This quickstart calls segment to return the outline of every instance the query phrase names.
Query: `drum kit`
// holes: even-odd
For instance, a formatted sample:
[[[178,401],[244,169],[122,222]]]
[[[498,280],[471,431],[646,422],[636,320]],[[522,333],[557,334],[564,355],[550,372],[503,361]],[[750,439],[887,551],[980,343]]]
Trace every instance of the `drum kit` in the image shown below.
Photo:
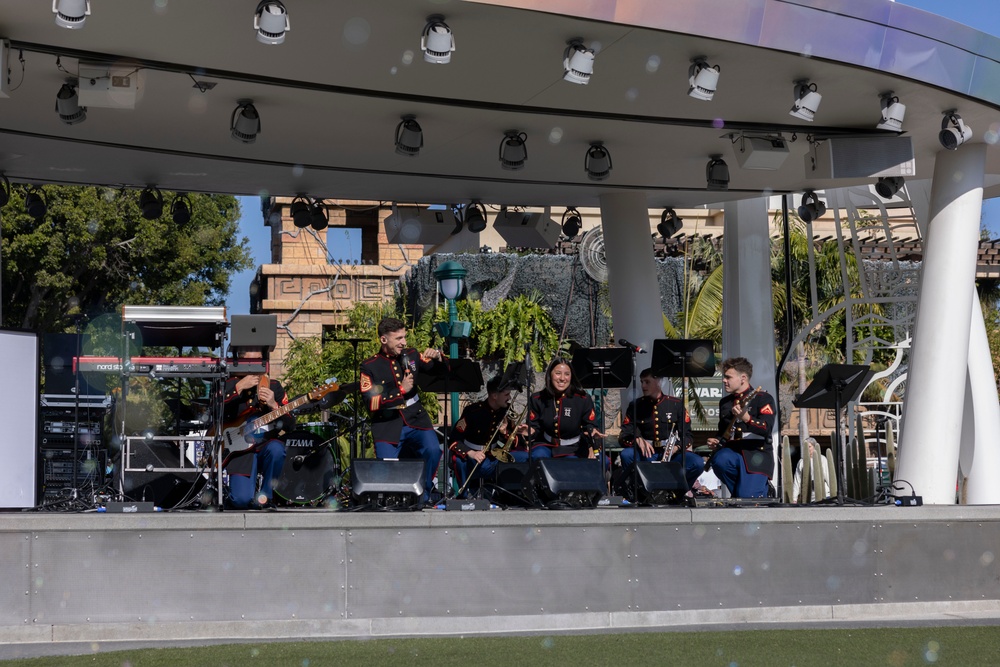
[[[344,504],[349,496],[344,473],[349,465],[349,446],[348,437],[351,431],[365,424],[361,421],[356,428],[352,419],[343,418],[341,422],[310,422],[298,425],[295,431],[285,434],[286,459],[281,475],[275,480],[273,489],[275,501],[290,507],[314,507],[328,505],[331,500]]]

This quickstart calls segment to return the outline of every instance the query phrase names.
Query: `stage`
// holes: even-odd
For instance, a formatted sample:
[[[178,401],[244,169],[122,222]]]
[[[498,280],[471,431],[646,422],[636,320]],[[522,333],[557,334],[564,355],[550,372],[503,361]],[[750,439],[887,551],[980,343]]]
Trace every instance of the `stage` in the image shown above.
[[[0,641],[10,643],[322,638],[615,631],[724,625],[851,621],[876,624],[887,618],[942,616],[991,619],[1000,617],[1000,506],[871,507],[722,507],[689,508],[601,508],[586,510],[494,510],[475,512],[349,512],[307,508],[260,512],[204,511],[134,514],[0,512],[0,573],[9,584],[0,595]]]

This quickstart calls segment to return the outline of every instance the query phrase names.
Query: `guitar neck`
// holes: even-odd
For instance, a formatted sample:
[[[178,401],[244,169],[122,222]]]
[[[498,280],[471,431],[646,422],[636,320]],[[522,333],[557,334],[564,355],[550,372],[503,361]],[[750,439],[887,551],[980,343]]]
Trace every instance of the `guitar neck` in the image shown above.
[[[258,418],[253,421],[251,430],[256,430],[280,418],[309,401],[309,395],[304,395],[282,406],[277,409]]]

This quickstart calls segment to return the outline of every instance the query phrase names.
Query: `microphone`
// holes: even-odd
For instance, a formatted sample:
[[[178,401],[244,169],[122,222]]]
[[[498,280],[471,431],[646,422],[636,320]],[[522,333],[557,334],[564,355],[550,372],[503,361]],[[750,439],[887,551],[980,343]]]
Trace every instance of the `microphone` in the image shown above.
[[[647,352],[646,350],[637,345],[633,344],[626,339],[621,338],[618,340],[618,344],[624,347],[629,349],[635,353],[643,354]]]

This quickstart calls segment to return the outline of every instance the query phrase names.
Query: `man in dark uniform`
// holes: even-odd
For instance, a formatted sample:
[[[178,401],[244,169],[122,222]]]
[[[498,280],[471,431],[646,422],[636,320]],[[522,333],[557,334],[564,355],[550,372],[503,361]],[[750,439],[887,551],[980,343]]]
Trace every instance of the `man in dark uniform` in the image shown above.
[[[728,395],[720,401],[719,438],[708,438],[707,444],[715,450],[710,460],[713,470],[734,497],[751,498],[767,496],[769,480],[773,473],[774,459],[771,437],[776,412],[774,399],[766,391],[753,389],[750,380],[752,376],[752,364],[744,357],[735,357],[723,361],[723,385]]]
[[[377,354],[361,363],[360,388],[370,415],[376,455],[380,459],[419,458],[425,462],[425,486],[430,488],[441,457],[441,448],[429,416],[420,403],[417,386],[417,376],[420,371],[428,371],[443,357],[440,350],[429,348],[419,355],[414,348],[407,347],[405,323],[395,318],[385,318],[377,325],[381,348]],[[423,499],[429,498],[429,490]]]
[[[640,381],[643,394],[627,407],[619,437],[619,441],[623,448],[620,455],[623,470],[627,470],[636,460],[637,449],[640,461],[664,461],[666,448],[670,447],[669,460],[678,460],[682,455],[689,490],[694,487],[696,481],[705,469],[704,458],[690,451],[693,439],[690,427],[690,418],[680,399],[663,393],[659,378],[653,374],[652,369],[648,368],[640,372]]]
[[[281,475],[286,455],[285,446],[277,437],[280,432],[293,430],[295,421],[291,415],[286,415],[266,425],[267,431],[255,435],[254,439],[257,444],[241,451],[224,452],[223,459],[229,480],[227,502],[231,508],[266,507],[271,504],[273,482]],[[250,373],[240,370],[241,364],[245,369],[250,364],[263,365],[262,352],[248,351],[242,354],[232,370],[233,376],[225,383],[223,420],[227,427],[240,425],[269,413],[289,403],[281,382],[267,378],[266,374]],[[255,492],[258,473],[261,477],[261,487],[256,497]]]
[[[464,486],[469,475],[473,475],[470,483],[476,485],[484,480],[495,481],[499,463],[490,453],[491,447],[501,447],[512,434],[508,429],[512,427],[515,431],[510,453],[515,463],[527,463],[529,455],[517,433],[527,433],[527,424],[513,425],[506,423],[511,399],[511,387],[502,385],[503,378],[499,375],[487,382],[487,399],[466,406],[450,437],[452,450],[455,454],[460,483]]]

